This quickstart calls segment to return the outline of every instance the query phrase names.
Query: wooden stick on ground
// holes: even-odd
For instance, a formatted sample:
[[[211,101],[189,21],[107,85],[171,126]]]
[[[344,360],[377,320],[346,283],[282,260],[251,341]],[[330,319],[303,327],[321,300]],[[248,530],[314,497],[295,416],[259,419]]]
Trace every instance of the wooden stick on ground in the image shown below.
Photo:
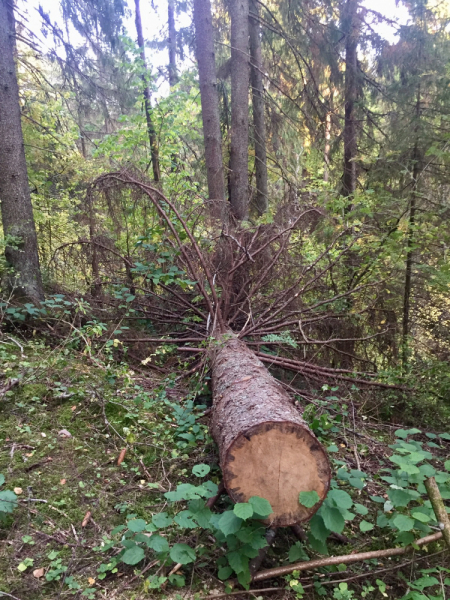
[[[347,564],[375,558],[385,558],[390,556],[403,555],[414,549],[411,546],[401,547],[382,550],[372,551],[332,557],[303,562],[265,570],[255,574],[252,580],[253,582],[279,577],[297,571],[301,571],[310,570],[333,565],[343,564]],[[438,532],[415,541],[415,545],[420,546],[439,540],[443,537],[442,532]]]
[[[436,481],[434,477],[430,477],[425,480],[425,486],[437,520],[441,529],[445,541],[450,551],[450,520]]]

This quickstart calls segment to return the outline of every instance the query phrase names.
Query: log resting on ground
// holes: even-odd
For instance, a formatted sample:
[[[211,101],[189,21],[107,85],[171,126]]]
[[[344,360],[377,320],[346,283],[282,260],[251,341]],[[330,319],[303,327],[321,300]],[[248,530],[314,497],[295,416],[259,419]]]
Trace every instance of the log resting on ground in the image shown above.
[[[219,448],[224,485],[231,498],[236,502],[247,502],[251,496],[259,496],[268,500],[274,511],[266,521],[272,527],[287,526],[309,520],[319,507],[328,492],[331,475],[329,462],[325,451],[303,419],[298,409],[279,383],[270,374],[262,363],[246,345],[230,332],[217,336],[210,352],[212,368],[213,406],[211,425],[212,434]],[[315,490],[321,500],[310,509],[299,504],[299,492]]]

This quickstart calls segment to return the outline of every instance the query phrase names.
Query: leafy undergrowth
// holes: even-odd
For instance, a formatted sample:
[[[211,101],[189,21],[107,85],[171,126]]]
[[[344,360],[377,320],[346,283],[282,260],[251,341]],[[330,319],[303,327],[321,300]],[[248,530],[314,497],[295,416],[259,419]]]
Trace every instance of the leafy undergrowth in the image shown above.
[[[93,598],[202,597],[229,589],[235,577],[246,588],[249,584],[249,563],[266,543],[259,519],[270,513],[268,502],[256,496],[247,503],[234,506],[226,495],[221,497],[212,511],[206,505],[207,499],[216,494],[220,476],[215,447],[208,434],[205,412],[209,397],[201,382],[184,389],[174,376],[137,375],[126,363],[114,363],[111,352],[92,358],[64,345],[52,349],[39,340],[24,342],[5,336],[0,345],[2,372],[0,391],[0,484],[0,517],[0,590],[22,600],[38,600],[69,597]],[[436,531],[437,525],[423,485],[424,477],[434,475],[445,499],[450,499],[450,435],[444,431],[431,432],[377,424],[356,411],[352,392],[330,391],[325,387],[305,410],[305,418],[328,449],[334,472],[332,490],[312,521],[306,527],[307,542],[301,544],[289,529],[280,530],[262,568],[266,568],[327,555],[339,555],[404,545]],[[441,540],[428,545],[415,555],[323,568],[311,573],[297,573],[252,587],[280,586],[274,597],[328,597],[340,600],[359,598],[445,598],[450,583],[449,562]],[[300,502],[311,505],[316,501],[313,494],[301,494]],[[19,384],[6,391],[5,383],[19,377]]]

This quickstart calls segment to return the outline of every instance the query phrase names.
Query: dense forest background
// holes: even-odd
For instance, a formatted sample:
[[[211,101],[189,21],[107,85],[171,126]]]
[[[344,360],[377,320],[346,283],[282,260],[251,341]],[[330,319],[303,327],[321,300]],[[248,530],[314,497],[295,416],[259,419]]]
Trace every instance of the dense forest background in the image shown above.
[[[80,394],[80,402],[95,402],[101,419],[117,446],[103,452],[135,451],[139,443],[151,445],[160,434],[163,445],[138,459],[135,474],[165,495],[186,479],[196,459],[218,476],[210,483],[217,488],[220,476],[198,406],[210,405],[209,347],[213,339],[234,334],[248,345],[304,409],[311,427],[332,453],[351,447],[354,472],[364,473],[361,456],[382,456],[392,442],[406,444],[400,454],[429,452],[392,477],[393,490],[415,484],[418,494],[426,494],[411,465],[447,459],[450,420],[450,7],[447,1],[405,0],[398,8],[401,24],[380,7],[356,0],[169,0],[167,4],[123,0],[63,0],[51,7],[0,0],[0,198],[3,230],[0,238],[0,343],[4,365],[0,401],[11,404],[2,436],[12,462],[17,444],[36,446],[25,439],[35,402],[49,403],[44,388],[61,409],[69,431],[70,408],[64,401]],[[169,580],[171,585],[187,586],[187,571],[194,560],[185,547],[198,546],[183,538],[169,559],[164,542],[153,549],[160,559],[145,593],[164,593]],[[28,598],[51,598],[57,588],[40,588],[42,575],[33,576],[14,545],[29,583],[11,581],[0,593],[14,598],[34,582]],[[445,598],[450,579],[440,576],[441,591],[427,597],[422,589],[392,582],[390,598]],[[308,539],[313,551],[324,554],[329,533],[337,544],[343,528],[320,515],[322,533]],[[219,580],[234,574],[248,588],[250,555],[231,560]],[[334,599],[387,596],[382,584],[371,590],[334,587]],[[397,535],[433,532],[426,523],[432,518],[416,518],[415,525],[390,525]],[[396,505],[388,493],[372,490],[403,517],[409,501]],[[96,598],[95,585],[84,589],[77,582],[74,569],[72,593]],[[118,560],[100,565],[114,589]],[[59,582],[58,598],[71,567],[46,579],[51,584]],[[354,442],[343,439],[339,428],[344,413]],[[154,505],[197,499],[203,495],[167,497]],[[305,592],[288,581],[289,592],[302,599]],[[119,387],[124,395],[122,408],[112,406]],[[449,498],[448,477],[441,475],[444,499]],[[370,440],[362,455],[357,431]],[[160,422],[176,422],[175,432],[160,428]],[[366,476],[375,477],[378,467],[368,463]],[[298,542],[292,560],[305,559]],[[406,546],[415,538],[404,536],[394,540]],[[200,566],[202,585],[212,573]],[[183,457],[178,468],[163,461]],[[424,433],[422,442],[411,442],[409,436]],[[357,533],[372,531],[368,519]],[[106,534],[103,523],[91,535]],[[17,443],[9,425],[22,435]]]

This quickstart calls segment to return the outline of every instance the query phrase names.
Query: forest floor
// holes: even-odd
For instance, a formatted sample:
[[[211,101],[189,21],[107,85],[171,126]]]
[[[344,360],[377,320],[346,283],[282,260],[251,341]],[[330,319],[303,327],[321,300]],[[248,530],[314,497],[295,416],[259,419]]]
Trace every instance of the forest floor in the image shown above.
[[[174,562],[161,563],[150,553],[135,566],[113,561],[120,551],[120,528],[131,519],[136,523],[174,510],[164,495],[181,483],[197,483],[192,469],[200,463],[211,466],[209,478],[217,484],[221,478],[215,447],[208,434],[206,410],[210,400],[204,387],[189,390],[181,385],[174,374],[168,377],[150,368],[146,374],[110,357],[83,354],[66,344],[55,348],[36,338],[26,342],[4,335],[0,345],[0,473],[6,481],[1,489],[15,490],[18,505],[0,524],[0,594],[18,600],[54,600],[67,597],[116,600],[154,597],[175,599],[202,598],[223,592],[226,586],[217,577],[217,560],[223,551],[209,533],[188,526],[164,533],[170,540],[203,549],[200,561],[179,566],[169,581],[157,579],[172,570]],[[398,425],[380,422],[378,406],[353,401],[346,391],[345,407],[350,409],[342,420],[342,400],[337,389],[323,392],[324,401],[307,407],[305,416],[328,449],[336,469],[343,465],[365,475],[364,489],[351,490],[360,506],[370,497],[387,498],[378,477],[380,465],[387,461]],[[425,568],[450,568],[450,560],[440,543],[430,545],[417,561],[404,557],[348,567],[333,567],[301,577],[306,596],[295,591],[289,578],[261,582],[260,588],[279,586],[280,590],[269,597],[308,597],[308,593],[345,600],[355,598],[401,598]],[[359,514],[344,530],[347,542],[329,541],[329,553],[339,555],[380,548],[388,543],[385,534],[362,533]],[[295,559],[298,543],[290,530],[281,530],[262,568],[286,564]],[[434,451],[443,461],[450,455],[450,441],[420,431],[417,438],[435,445]],[[380,585],[370,586],[363,573],[385,568]],[[20,377],[19,384],[2,394],[2,386],[10,377]],[[447,576],[434,591],[444,598],[450,582]],[[231,502],[223,495],[213,510],[219,512]],[[339,581],[363,575],[349,587]]]

